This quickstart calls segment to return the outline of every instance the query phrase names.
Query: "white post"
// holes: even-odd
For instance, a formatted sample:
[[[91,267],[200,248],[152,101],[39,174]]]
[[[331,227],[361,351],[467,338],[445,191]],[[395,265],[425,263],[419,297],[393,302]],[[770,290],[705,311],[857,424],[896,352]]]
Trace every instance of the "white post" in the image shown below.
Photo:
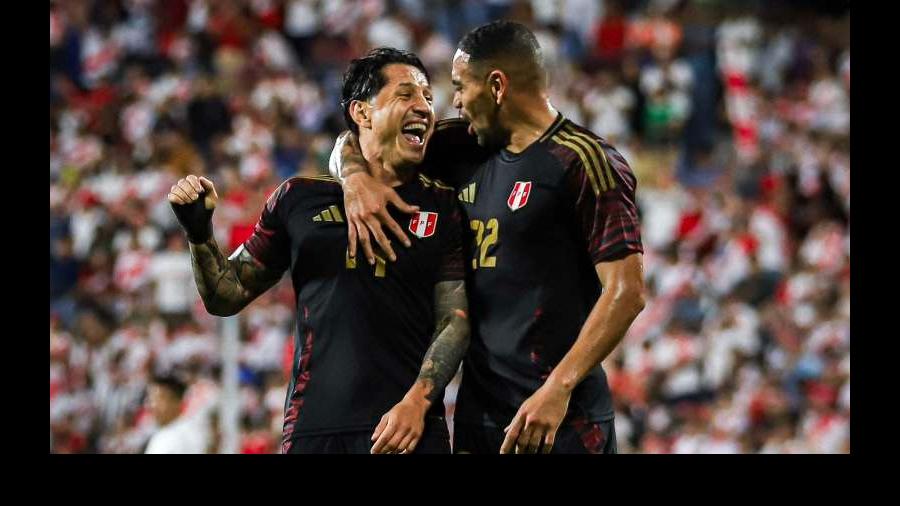
[[[221,436],[219,454],[236,454],[239,450],[239,415],[240,405],[238,359],[240,343],[240,314],[220,319],[222,363],[222,388],[220,400],[219,419],[219,425]]]

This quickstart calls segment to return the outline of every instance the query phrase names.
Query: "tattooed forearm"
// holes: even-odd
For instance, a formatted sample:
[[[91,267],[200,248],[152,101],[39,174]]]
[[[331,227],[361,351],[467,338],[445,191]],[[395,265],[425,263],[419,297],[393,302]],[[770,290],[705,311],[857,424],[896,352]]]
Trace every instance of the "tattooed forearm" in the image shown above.
[[[344,178],[356,173],[367,172],[368,168],[368,164],[366,160],[363,156],[356,135],[351,132],[347,132],[345,141],[341,149],[340,176]]]
[[[459,281],[437,283],[435,290],[436,318],[437,318],[436,336],[426,354],[417,382],[424,387],[425,397],[431,402],[439,401],[438,396],[454,376],[469,345],[470,327],[467,317],[468,309],[464,283]]]
[[[231,259],[227,259],[218,248],[213,237],[201,244],[190,244],[193,272],[198,289],[208,313],[218,316],[229,316],[237,313],[259,295],[272,286],[280,279],[282,273],[269,270],[242,248]]]

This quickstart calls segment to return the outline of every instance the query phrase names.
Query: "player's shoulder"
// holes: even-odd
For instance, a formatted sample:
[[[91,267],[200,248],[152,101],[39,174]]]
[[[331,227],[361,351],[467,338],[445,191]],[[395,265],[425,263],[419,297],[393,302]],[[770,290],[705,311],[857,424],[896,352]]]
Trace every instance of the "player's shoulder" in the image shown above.
[[[439,179],[427,176],[425,174],[419,173],[417,176],[419,183],[427,190],[429,190],[439,195],[452,197],[456,189],[452,186],[447,184]]]
[[[468,127],[468,122],[461,118],[446,118],[437,121],[435,124],[435,131],[441,131],[446,132],[455,131],[459,133],[465,133]]]
[[[588,128],[569,119],[566,119],[562,124],[560,130],[563,133],[576,134],[592,140],[597,143],[605,146],[609,146],[609,143],[605,139]]]
[[[592,131],[566,118],[560,118],[540,140],[555,157],[565,162],[564,165],[586,158],[592,161],[591,156],[601,157],[610,146],[606,140]]]
[[[545,144],[549,152],[561,163],[565,170],[586,171],[591,178],[591,183],[596,185],[599,190],[616,187],[618,181],[625,179],[633,179],[633,174],[626,160],[606,139],[587,128],[565,118],[556,125],[546,134]]]
[[[468,134],[468,129],[469,123],[461,118],[447,118],[436,121],[433,137],[433,139],[438,138],[443,142],[457,146],[466,146],[474,148],[478,146],[476,137]]]
[[[295,176],[287,179],[280,184],[272,194],[282,197],[289,195],[297,195],[311,193],[332,193],[341,191],[340,182],[332,176],[328,175],[316,175],[312,176]]]
[[[432,201],[440,208],[448,210],[454,208],[458,205],[457,201],[456,188],[445,183],[444,181],[419,173],[417,176],[417,180],[423,193],[428,196],[424,197],[423,202]]]
[[[313,196],[342,196],[342,189],[339,181],[330,175],[316,175],[314,176],[295,176],[285,180],[274,189],[267,199],[267,205],[271,210],[278,206],[291,206],[305,198]]]
[[[458,118],[449,118],[438,121],[435,126],[434,132],[428,143],[425,157],[420,169],[430,177],[437,177],[446,182],[455,183],[461,183],[480,165],[488,160],[495,153],[478,144],[476,137],[468,133],[469,122]]]
[[[328,174],[321,174],[323,175],[303,176],[295,176],[288,179],[283,183],[293,187],[311,189],[328,189],[332,190],[340,186],[340,181]]]

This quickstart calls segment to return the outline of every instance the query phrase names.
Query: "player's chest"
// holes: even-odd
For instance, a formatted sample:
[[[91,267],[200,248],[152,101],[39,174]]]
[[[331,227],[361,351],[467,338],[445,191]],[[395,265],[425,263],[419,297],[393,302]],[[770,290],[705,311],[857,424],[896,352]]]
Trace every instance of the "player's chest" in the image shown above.
[[[560,206],[561,173],[551,168],[542,170],[515,164],[488,163],[472,179],[458,190],[458,199],[461,203],[471,231],[477,236],[479,232],[491,234],[498,228],[526,239],[530,236],[536,238],[542,235],[543,231],[553,223]]]
[[[348,225],[345,210],[341,202],[325,202],[292,212],[290,221],[293,225],[290,235],[291,263],[293,272],[304,279],[365,276],[374,280],[398,277],[427,277],[437,270],[443,249],[448,217],[431,205],[419,204],[422,210],[411,215],[392,212],[392,216],[404,229],[413,244],[408,249],[391,236],[392,245],[397,257],[396,262],[391,262],[381,248],[374,244],[375,265],[369,264],[361,247],[357,248],[356,258],[349,256],[348,239]]]

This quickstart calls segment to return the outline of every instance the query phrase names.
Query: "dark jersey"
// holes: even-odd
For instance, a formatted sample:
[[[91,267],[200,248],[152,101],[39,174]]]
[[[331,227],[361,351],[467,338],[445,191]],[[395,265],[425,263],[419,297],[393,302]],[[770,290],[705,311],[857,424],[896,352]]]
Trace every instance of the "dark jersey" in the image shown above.
[[[394,211],[393,218],[407,227],[413,247],[397,249],[396,263],[379,258],[373,267],[362,257],[353,262],[347,254],[347,225],[344,216],[342,188],[334,179],[324,176],[311,178],[292,178],[281,185],[269,198],[252,235],[243,245],[253,257],[272,269],[289,269],[296,296],[297,318],[293,372],[286,400],[282,450],[289,451],[293,437],[374,429],[381,417],[403,397],[416,379],[435,330],[434,291],[436,282],[464,279],[459,209],[452,189],[423,175],[394,189],[404,199],[422,210],[411,217]],[[443,417],[445,408],[442,403],[433,404],[428,417]]]
[[[560,115],[551,128],[537,141],[517,155],[502,149],[484,162],[457,189],[467,226],[468,274],[467,281],[472,337],[457,398],[456,421],[502,427],[509,423],[523,401],[533,394],[572,346],[602,290],[594,266],[642,250],[635,196],[636,180],[624,158],[604,140]],[[601,422],[613,417],[611,397],[604,371],[598,364],[574,390],[565,423]],[[431,142],[441,143],[440,130]]]
[[[468,181],[481,164],[491,158],[494,152],[480,146],[475,137],[467,134],[468,122],[457,118],[452,118],[439,121],[435,126],[435,131],[427,147],[425,158],[422,164],[422,171],[428,176],[439,179],[457,188],[464,182]]]

